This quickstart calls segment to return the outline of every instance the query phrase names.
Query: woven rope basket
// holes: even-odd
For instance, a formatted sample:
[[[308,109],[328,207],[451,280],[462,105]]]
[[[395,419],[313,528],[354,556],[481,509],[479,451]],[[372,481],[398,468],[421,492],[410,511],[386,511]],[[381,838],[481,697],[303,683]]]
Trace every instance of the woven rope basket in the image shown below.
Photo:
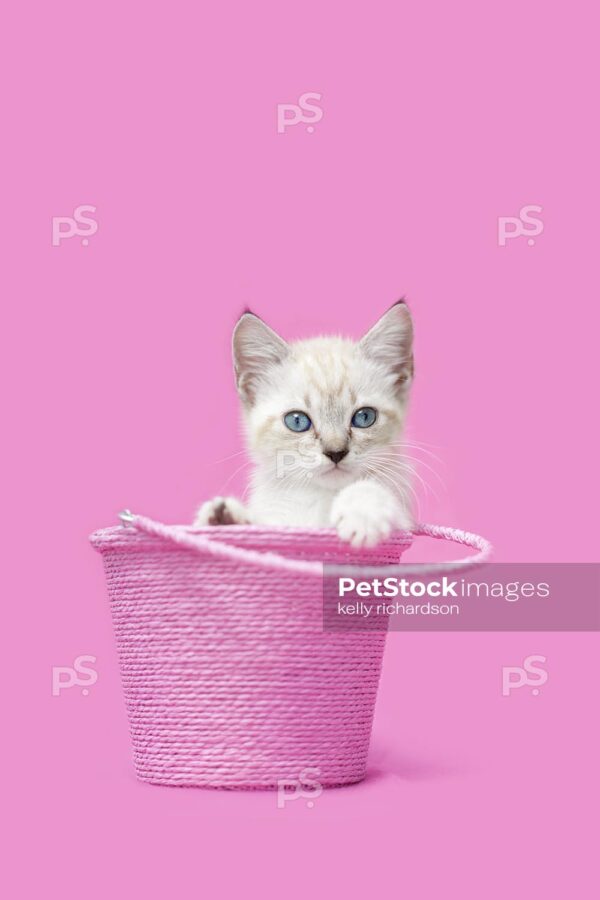
[[[322,787],[358,782],[364,775],[386,633],[329,633],[323,631],[322,563],[361,566],[361,573],[394,574],[394,566],[412,541],[412,535],[398,532],[375,548],[356,551],[339,541],[333,531],[233,526],[195,529],[164,525],[128,513],[124,525],[94,532],[90,541],[103,556],[126,705],[132,734],[135,770],[140,779],[154,784],[238,788],[276,787],[280,781],[296,781],[307,768],[314,770]],[[483,560],[491,549],[485,540],[462,531],[422,525],[416,533],[457,541],[477,549],[477,554],[459,562],[410,569],[419,572],[467,567]]]

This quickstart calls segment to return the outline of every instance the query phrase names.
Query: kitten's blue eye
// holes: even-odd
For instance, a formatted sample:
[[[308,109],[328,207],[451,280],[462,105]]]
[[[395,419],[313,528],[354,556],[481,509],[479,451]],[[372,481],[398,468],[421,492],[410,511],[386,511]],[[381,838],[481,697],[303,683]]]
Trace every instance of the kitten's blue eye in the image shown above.
[[[376,421],[377,415],[377,411],[373,408],[369,407],[365,407],[357,410],[354,414],[351,421],[352,426],[359,428],[368,428]]]
[[[289,429],[295,432],[304,432],[310,429],[312,423],[309,417],[304,412],[298,411],[291,411],[284,416],[284,423]]]

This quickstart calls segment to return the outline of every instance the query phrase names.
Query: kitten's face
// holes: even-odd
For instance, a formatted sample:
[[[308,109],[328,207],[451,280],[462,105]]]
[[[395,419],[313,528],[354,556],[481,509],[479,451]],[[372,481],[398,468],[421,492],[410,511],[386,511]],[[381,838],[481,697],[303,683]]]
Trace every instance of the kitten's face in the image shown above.
[[[412,324],[407,307],[403,303],[393,306],[358,344],[341,338],[319,338],[288,345],[255,316],[245,313],[234,331],[234,358],[238,387],[246,415],[249,445],[256,462],[274,479],[281,479],[283,483],[312,483],[335,490],[378,468],[381,474],[403,424],[412,371]]]

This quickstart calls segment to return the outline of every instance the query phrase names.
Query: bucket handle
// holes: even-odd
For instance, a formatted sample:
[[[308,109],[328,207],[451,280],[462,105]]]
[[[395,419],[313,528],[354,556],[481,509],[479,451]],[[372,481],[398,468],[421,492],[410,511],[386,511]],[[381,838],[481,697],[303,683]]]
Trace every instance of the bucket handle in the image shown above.
[[[176,527],[165,525],[125,510],[118,515],[125,527],[133,527],[139,531],[162,538],[180,546],[217,557],[226,558],[265,568],[318,577],[323,577],[323,563],[311,561],[290,559],[269,551],[263,552],[237,547]],[[416,536],[425,536],[471,547],[478,552],[462,559],[443,563],[403,564],[384,566],[342,565],[327,565],[327,573],[336,576],[351,576],[359,572],[363,577],[371,578],[383,575],[425,575],[462,571],[487,561],[492,551],[491,543],[479,535],[454,528],[438,525],[420,524],[410,533]]]

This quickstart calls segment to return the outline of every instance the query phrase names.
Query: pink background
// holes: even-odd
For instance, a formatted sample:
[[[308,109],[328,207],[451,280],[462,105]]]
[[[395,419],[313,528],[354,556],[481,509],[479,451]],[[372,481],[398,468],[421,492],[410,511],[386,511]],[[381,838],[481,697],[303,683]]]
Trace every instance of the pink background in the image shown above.
[[[229,358],[229,332],[246,304],[289,338],[336,330],[357,336],[404,293],[416,318],[417,368],[410,433],[439,455],[437,497],[422,497],[422,518],[479,531],[494,541],[498,561],[597,560],[597,399],[590,368],[597,351],[597,251],[596,30],[592,3],[276,3],[65,3],[17,3],[3,14],[3,214],[0,224],[8,324],[2,329],[5,402],[4,524],[13,543],[5,568],[5,693],[15,721],[5,748],[3,800],[14,840],[11,897],[132,897],[338,896],[505,898],[592,898],[592,805],[597,799],[596,635],[584,634],[391,634],[376,718],[371,775],[361,786],[324,793],[310,810],[301,799],[278,811],[274,794],[162,789],[134,781],[100,560],[86,544],[89,531],[112,522],[123,505],[168,522],[189,520],[198,500],[242,485],[240,432]],[[78,687],[51,697],[51,669],[83,654],[97,656],[98,681],[85,697]],[[277,134],[276,106],[309,91],[321,93],[324,115],[311,134],[301,124]],[[544,654],[549,676],[538,697],[526,688],[501,696],[501,668]],[[542,207],[543,231],[529,247],[525,236],[498,246],[498,220],[531,203]],[[86,247],[77,236],[52,247],[50,221],[92,204],[99,228]]]

